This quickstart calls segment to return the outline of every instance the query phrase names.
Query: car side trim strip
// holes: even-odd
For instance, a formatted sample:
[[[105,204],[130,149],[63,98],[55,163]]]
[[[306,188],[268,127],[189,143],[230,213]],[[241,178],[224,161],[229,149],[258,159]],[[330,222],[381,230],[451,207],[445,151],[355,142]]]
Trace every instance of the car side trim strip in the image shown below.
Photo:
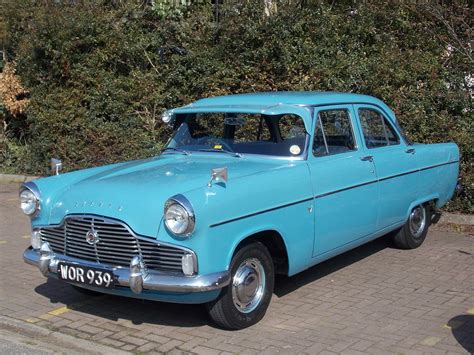
[[[455,161],[452,161],[445,163],[438,164],[422,168],[417,169],[403,173],[393,175],[382,178],[380,178],[376,181],[383,181],[398,177],[415,173],[431,169],[442,166],[447,165],[458,163],[459,163],[459,160]]]
[[[306,202],[313,200],[313,196],[305,199],[286,204],[278,206],[268,209],[260,211],[246,215],[239,217],[238,217],[221,222],[220,222],[210,225],[210,228],[216,227],[225,224],[239,220],[251,217],[258,215],[276,210],[287,207]]]
[[[459,160],[438,164],[418,169],[377,179],[332,191],[301,200],[286,204],[277,206],[272,208],[260,211],[246,215],[234,218],[213,224],[208,227],[212,228],[233,222],[239,220],[251,217],[265,213],[274,211],[283,208],[306,202],[324,197],[349,190],[383,181],[406,175],[407,175],[439,167],[441,166],[459,163]]]
[[[318,195],[314,196],[314,199],[316,199],[324,197],[335,194],[341,192],[364,186],[372,184],[378,182],[378,180],[373,180],[367,182],[355,185],[340,189],[328,192]]]
[[[455,160],[457,161],[452,161],[445,163],[443,163],[427,167],[423,168],[420,168],[419,171],[422,171],[427,170],[441,166],[457,163],[459,163],[459,160]]]

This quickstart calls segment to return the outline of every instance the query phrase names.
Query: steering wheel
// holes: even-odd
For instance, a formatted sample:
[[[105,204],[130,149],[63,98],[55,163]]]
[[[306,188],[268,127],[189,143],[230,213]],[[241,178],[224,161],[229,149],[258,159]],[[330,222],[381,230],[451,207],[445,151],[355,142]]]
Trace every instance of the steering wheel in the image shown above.
[[[213,146],[217,144],[220,145],[224,146],[226,149],[224,149],[231,152],[235,152],[229,144],[222,139],[216,137],[212,137],[206,136],[208,137],[204,137],[197,139],[196,143],[198,144],[207,145],[211,145]]]

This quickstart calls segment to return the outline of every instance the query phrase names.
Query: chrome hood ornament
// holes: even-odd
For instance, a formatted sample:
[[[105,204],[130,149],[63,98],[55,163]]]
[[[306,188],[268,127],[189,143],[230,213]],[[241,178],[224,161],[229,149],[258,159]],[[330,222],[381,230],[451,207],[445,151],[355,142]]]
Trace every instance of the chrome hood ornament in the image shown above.
[[[211,171],[211,177],[208,183],[208,187],[212,187],[213,182],[222,182],[227,183],[228,179],[228,172],[227,167],[222,167],[220,168],[213,168]]]

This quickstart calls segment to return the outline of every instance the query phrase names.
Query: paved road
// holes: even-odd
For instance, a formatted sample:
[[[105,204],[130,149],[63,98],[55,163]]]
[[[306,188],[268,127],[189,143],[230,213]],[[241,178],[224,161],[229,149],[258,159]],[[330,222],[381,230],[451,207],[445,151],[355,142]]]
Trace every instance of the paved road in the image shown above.
[[[43,355],[52,354],[61,354],[61,352],[52,350],[48,344],[44,345],[39,343],[19,334],[0,329],[0,354],[28,354]]]
[[[23,263],[21,255],[29,243],[29,221],[18,209],[17,185],[0,185],[0,314],[95,342],[134,352],[202,353],[206,354],[229,353],[253,354],[262,353],[358,354],[363,353],[468,353],[474,351],[474,237],[460,234],[432,229],[424,245],[417,250],[405,251],[394,249],[386,239],[381,239],[319,265],[295,277],[278,279],[273,300],[263,321],[251,328],[235,332],[223,331],[214,327],[202,306],[168,304],[109,296],[87,297],[77,292],[67,284],[43,278],[36,269]]]

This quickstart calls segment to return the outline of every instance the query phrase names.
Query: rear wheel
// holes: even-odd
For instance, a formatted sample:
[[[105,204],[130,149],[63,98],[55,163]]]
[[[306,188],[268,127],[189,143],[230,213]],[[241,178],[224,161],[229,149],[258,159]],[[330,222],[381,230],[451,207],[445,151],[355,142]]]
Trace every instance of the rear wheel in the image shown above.
[[[272,259],[266,247],[258,242],[256,242],[245,246],[236,252],[232,260],[231,267],[231,284],[222,290],[221,294],[217,300],[207,305],[209,314],[216,324],[224,328],[229,329],[243,329],[256,323],[263,318],[270,302],[272,296],[274,283],[274,272]]]
[[[418,205],[411,211],[408,219],[404,226],[394,235],[393,239],[397,247],[404,249],[413,249],[418,247],[422,244],[426,237],[430,223],[431,218],[430,213],[430,208],[426,205]]]

